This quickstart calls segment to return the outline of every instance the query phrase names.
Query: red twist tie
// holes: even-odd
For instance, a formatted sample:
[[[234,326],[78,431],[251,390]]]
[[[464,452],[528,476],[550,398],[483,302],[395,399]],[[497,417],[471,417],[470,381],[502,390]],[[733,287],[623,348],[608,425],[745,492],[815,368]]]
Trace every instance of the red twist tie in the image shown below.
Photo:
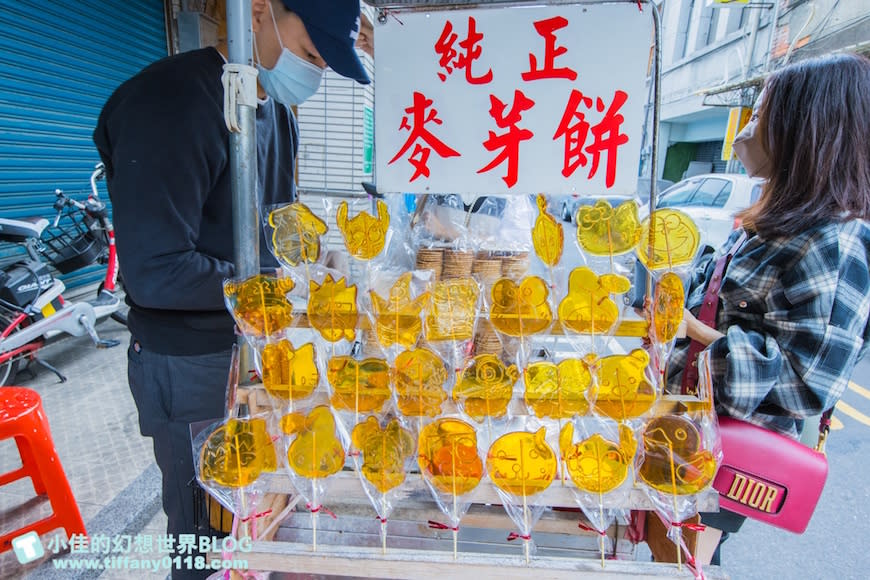
[[[321,511],[328,515],[334,519],[337,519],[337,516],[330,510],[324,506],[320,505],[313,507],[310,503],[306,503],[306,508],[313,514],[317,513]]]
[[[671,527],[685,528],[686,529],[697,532],[703,532],[706,528],[705,524],[695,523],[673,522],[670,522]]]
[[[249,380],[252,382],[259,382],[260,378],[260,376],[257,370],[253,369],[252,369],[248,371],[249,375]]]
[[[637,5],[640,12],[642,12],[642,5],[641,0],[637,0]]]
[[[433,529],[442,530],[451,530],[458,533],[458,527],[451,527],[446,524],[432,520],[428,520],[428,526]]]
[[[602,537],[607,536],[606,531],[602,531],[592,527],[586,525],[582,523],[578,523],[578,528],[579,528],[585,531],[596,533]]]
[[[382,517],[378,516],[375,516],[381,523],[382,524],[386,525],[387,521],[387,518]]]
[[[268,516],[272,514],[272,509],[265,510],[267,511],[249,515],[241,520],[244,523],[257,519]]]
[[[513,541],[519,539],[526,541],[531,541],[531,536],[527,534],[519,534],[515,532],[511,532],[507,537],[507,541]]]
[[[356,450],[354,451],[350,451],[348,454],[348,456],[353,457],[358,457],[361,455],[360,451]]]

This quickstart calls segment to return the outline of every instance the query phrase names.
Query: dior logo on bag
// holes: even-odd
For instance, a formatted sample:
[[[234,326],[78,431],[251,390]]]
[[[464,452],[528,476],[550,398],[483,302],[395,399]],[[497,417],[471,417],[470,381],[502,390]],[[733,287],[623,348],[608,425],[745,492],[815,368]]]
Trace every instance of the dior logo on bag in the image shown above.
[[[759,511],[773,514],[778,513],[785,499],[786,489],[773,483],[756,478],[744,472],[739,472],[724,466],[717,475],[717,479],[721,478],[721,489],[728,489],[724,496],[745,506]]]

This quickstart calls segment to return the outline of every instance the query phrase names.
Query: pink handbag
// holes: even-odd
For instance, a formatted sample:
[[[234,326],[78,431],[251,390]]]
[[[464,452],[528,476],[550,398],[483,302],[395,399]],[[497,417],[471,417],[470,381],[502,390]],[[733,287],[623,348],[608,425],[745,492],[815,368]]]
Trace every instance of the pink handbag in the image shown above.
[[[824,443],[830,428],[831,409],[822,414],[819,429],[819,440],[816,449],[809,448],[798,441],[759,426],[723,415],[718,418],[722,443],[723,459],[712,486],[719,492],[720,508],[728,510],[799,534],[805,531],[820,497],[826,481],[828,466],[824,451]],[[725,255],[717,261],[698,316],[699,321],[714,328],[718,306],[718,294],[728,263],[745,239],[745,233]],[[705,347],[693,340],[688,351],[688,364],[683,374],[682,394],[696,394],[698,377],[697,356]]]

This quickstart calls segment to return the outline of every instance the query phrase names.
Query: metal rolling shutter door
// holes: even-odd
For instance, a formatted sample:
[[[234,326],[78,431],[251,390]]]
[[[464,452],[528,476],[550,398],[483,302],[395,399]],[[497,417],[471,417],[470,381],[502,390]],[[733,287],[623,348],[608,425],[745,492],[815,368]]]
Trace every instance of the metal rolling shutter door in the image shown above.
[[[99,158],[92,141],[92,132],[103,104],[117,86],[147,65],[167,54],[163,0],[78,0],[74,3],[55,0],[18,0],[0,3],[0,113],[0,217],[43,215],[53,219],[52,205],[56,187],[81,200],[89,193],[89,175]],[[103,276],[102,267],[95,265],[62,277],[68,288],[95,282]],[[11,249],[5,248],[0,252],[8,254]]]

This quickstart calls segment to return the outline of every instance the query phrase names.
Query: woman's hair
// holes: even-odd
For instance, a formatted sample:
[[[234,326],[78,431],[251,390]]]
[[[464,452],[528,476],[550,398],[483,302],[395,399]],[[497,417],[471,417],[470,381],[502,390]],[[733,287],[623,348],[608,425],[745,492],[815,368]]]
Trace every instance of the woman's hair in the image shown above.
[[[770,157],[772,172],[757,203],[737,214],[746,228],[768,238],[795,235],[808,228],[822,223],[870,218],[870,59],[853,54],[839,54],[796,63],[774,73],[768,78],[758,113],[758,134]]]

